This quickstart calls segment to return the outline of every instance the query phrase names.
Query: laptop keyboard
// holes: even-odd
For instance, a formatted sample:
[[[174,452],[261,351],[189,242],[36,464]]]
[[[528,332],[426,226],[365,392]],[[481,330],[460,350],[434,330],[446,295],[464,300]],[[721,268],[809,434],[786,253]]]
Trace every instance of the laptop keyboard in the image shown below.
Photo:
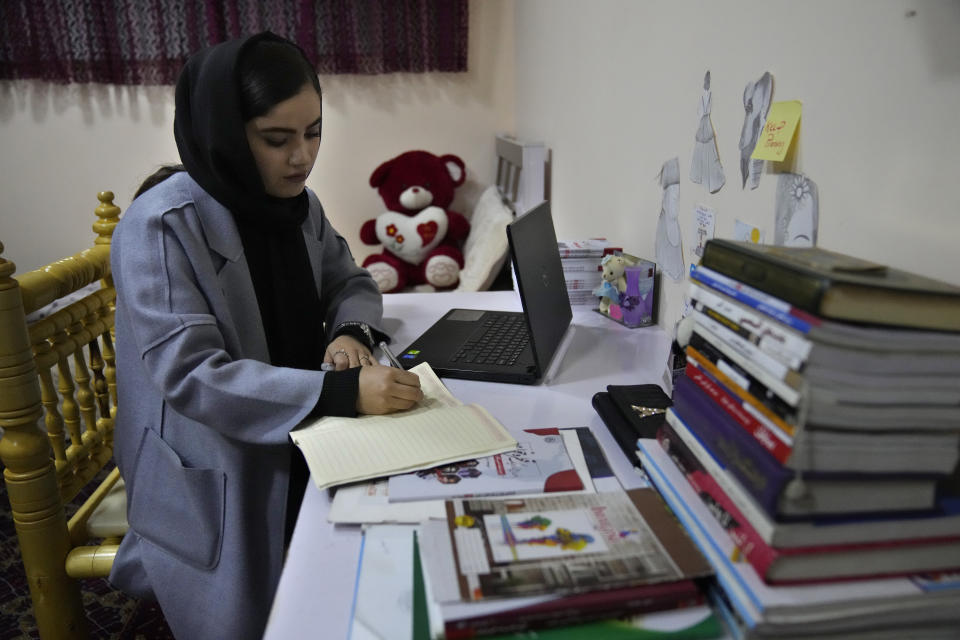
[[[525,319],[522,315],[508,314],[488,314],[479,329],[460,345],[453,357],[452,361],[478,364],[513,365],[529,342],[528,330]]]

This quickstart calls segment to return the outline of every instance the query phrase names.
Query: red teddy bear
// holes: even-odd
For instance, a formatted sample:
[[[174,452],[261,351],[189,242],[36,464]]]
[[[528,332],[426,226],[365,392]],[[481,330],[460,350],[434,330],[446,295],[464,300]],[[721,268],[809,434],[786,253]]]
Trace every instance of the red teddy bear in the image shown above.
[[[408,286],[427,283],[438,289],[450,289],[458,283],[460,271],[464,264],[460,248],[471,227],[464,216],[447,208],[452,202],[455,188],[464,183],[466,177],[465,164],[457,155],[438,156],[425,151],[409,151],[383,163],[373,172],[369,180],[370,186],[377,189],[388,211],[363,223],[360,232],[361,241],[369,245],[383,244],[384,251],[367,257],[363,263],[384,293],[398,291]]]

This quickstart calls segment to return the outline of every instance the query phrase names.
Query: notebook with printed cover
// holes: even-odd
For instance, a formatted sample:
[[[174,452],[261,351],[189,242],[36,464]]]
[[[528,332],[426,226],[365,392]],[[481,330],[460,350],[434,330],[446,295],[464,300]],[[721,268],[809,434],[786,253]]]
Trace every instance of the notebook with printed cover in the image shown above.
[[[397,355],[405,370],[427,361],[438,376],[445,377],[522,384],[535,384],[544,376],[572,320],[572,312],[567,294],[549,202],[544,201],[509,224],[506,230],[523,312],[510,312],[454,308],[449,311],[406,349]]]

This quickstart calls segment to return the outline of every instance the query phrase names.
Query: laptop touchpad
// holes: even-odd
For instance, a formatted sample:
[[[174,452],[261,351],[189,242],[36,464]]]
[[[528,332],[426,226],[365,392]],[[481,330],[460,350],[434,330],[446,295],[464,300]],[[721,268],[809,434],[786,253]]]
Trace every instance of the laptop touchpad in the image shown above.
[[[485,311],[481,310],[455,309],[445,318],[448,320],[463,321],[474,322],[479,320],[484,315]]]

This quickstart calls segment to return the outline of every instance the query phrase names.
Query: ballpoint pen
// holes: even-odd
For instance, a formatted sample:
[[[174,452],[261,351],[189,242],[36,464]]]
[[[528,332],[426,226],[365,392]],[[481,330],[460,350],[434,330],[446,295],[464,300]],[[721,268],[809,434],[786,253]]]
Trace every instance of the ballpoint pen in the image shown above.
[[[400,363],[396,357],[388,347],[385,341],[380,341],[379,346],[382,351],[386,356],[392,366],[399,369],[404,369]]]

